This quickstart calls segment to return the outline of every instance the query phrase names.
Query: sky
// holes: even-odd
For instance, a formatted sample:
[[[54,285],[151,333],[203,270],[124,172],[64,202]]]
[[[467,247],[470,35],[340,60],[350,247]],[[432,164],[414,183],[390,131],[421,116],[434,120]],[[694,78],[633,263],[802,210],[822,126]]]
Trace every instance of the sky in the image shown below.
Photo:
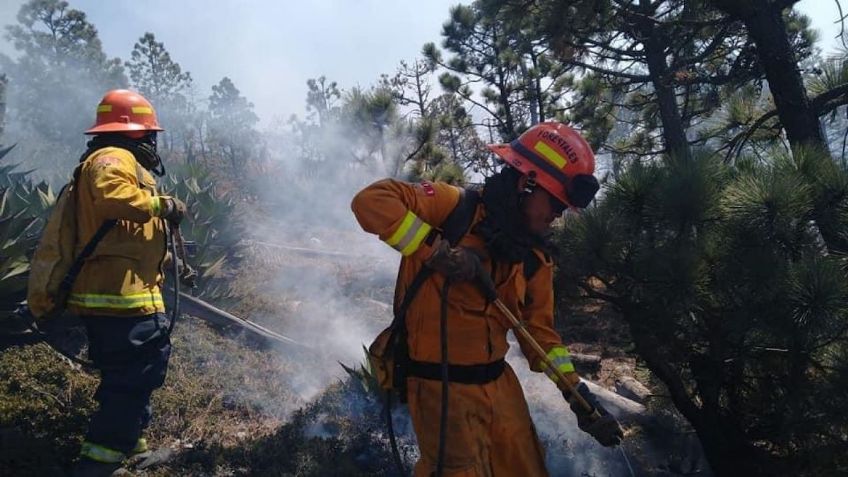
[[[441,42],[441,25],[447,20],[451,6],[468,0],[312,0],[308,1],[250,0],[144,0],[69,0],[71,7],[84,11],[99,31],[106,53],[111,57],[129,58],[134,43],[146,32],[153,32],[179,64],[193,75],[198,96],[206,97],[221,78],[227,75],[250,101],[265,124],[275,119],[304,114],[307,79],[323,75],[339,84],[342,89],[373,84],[384,73],[393,74],[401,60],[411,61],[419,57],[424,42]],[[835,48],[839,27],[833,23],[839,16],[835,0],[802,0],[795,7],[812,18],[814,27],[822,32],[823,48],[826,52]],[[12,24],[23,0],[0,0],[0,25]],[[0,42],[0,52],[10,53],[11,45],[4,37]]]

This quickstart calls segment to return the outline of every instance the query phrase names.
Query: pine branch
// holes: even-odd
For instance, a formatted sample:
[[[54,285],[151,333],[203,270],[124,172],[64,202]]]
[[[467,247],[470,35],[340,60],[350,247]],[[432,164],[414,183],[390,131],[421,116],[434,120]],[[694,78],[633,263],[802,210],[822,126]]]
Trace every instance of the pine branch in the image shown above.
[[[682,66],[696,64],[705,60],[717,50],[719,46],[721,46],[728,35],[731,25],[728,23],[722,27],[722,30],[714,37],[712,42],[699,54],[692,58],[687,58],[685,62],[679,61],[674,61],[670,67],[671,70],[676,70]],[[689,42],[680,42],[684,45]]]
[[[573,60],[567,60],[567,63],[592,71],[619,78],[624,78],[642,82],[649,82],[652,78],[648,75],[639,75],[626,73],[595,66],[572,59]]]
[[[844,83],[829,90],[821,94],[810,100],[811,107],[815,112],[818,117],[826,114],[842,105],[848,104],[848,83]],[[759,117],[747,130],[736,135],[730,142],[731,146],[725,156],[725,161],[729,160],[734,151],[741,151],[744,146],[753,134],[765,124],[769,120],[778,115],[778,110],[775,108]]]

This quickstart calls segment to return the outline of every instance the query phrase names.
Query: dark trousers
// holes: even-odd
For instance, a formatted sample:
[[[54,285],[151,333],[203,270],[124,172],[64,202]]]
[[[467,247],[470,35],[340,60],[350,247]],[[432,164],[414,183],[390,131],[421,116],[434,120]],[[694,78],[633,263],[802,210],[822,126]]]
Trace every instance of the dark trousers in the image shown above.
[[[161,387],[164,382],[171,350],[170,338],[168,334],[169,318],[163,313],[138,317],[86,316],[81,317],[86,326],[89,340],[89,357],[101,374],[101,382],[94,397],[100,405],[91,418],[86,441],[128,454],[134,448],[151,418],[150,396],[153,390]]]

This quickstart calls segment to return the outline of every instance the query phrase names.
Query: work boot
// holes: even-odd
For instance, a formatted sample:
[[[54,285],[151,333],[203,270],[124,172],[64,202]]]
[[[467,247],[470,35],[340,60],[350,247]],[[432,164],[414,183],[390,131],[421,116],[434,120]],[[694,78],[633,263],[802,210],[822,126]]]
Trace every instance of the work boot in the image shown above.
[[[152,453],[145,438],[139,438],[135,447],[131,450],[129,454],[129,458],[132,461],[137,461],[149,457]]]
[[[123,467],[120,462],[112,463],[97,462],[86,458],[81,458],[74,467],[71,473],[71,477],[131,477],[133,474]]]

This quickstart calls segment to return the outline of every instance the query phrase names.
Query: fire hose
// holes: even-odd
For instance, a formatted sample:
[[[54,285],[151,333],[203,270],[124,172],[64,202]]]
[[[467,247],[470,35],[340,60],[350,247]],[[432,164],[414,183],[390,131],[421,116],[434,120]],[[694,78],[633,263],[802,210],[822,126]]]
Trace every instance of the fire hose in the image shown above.
[[[192,289],[196,287],[197,272],[188,264],[185,242],[183,238],[178,224],[170,224],[170,239],[172,262],[174,300],[168,332],[170,337],[180,312],[180,286],[181,282]],[[182,265],[182,268],[178,262],[178,258]]]

